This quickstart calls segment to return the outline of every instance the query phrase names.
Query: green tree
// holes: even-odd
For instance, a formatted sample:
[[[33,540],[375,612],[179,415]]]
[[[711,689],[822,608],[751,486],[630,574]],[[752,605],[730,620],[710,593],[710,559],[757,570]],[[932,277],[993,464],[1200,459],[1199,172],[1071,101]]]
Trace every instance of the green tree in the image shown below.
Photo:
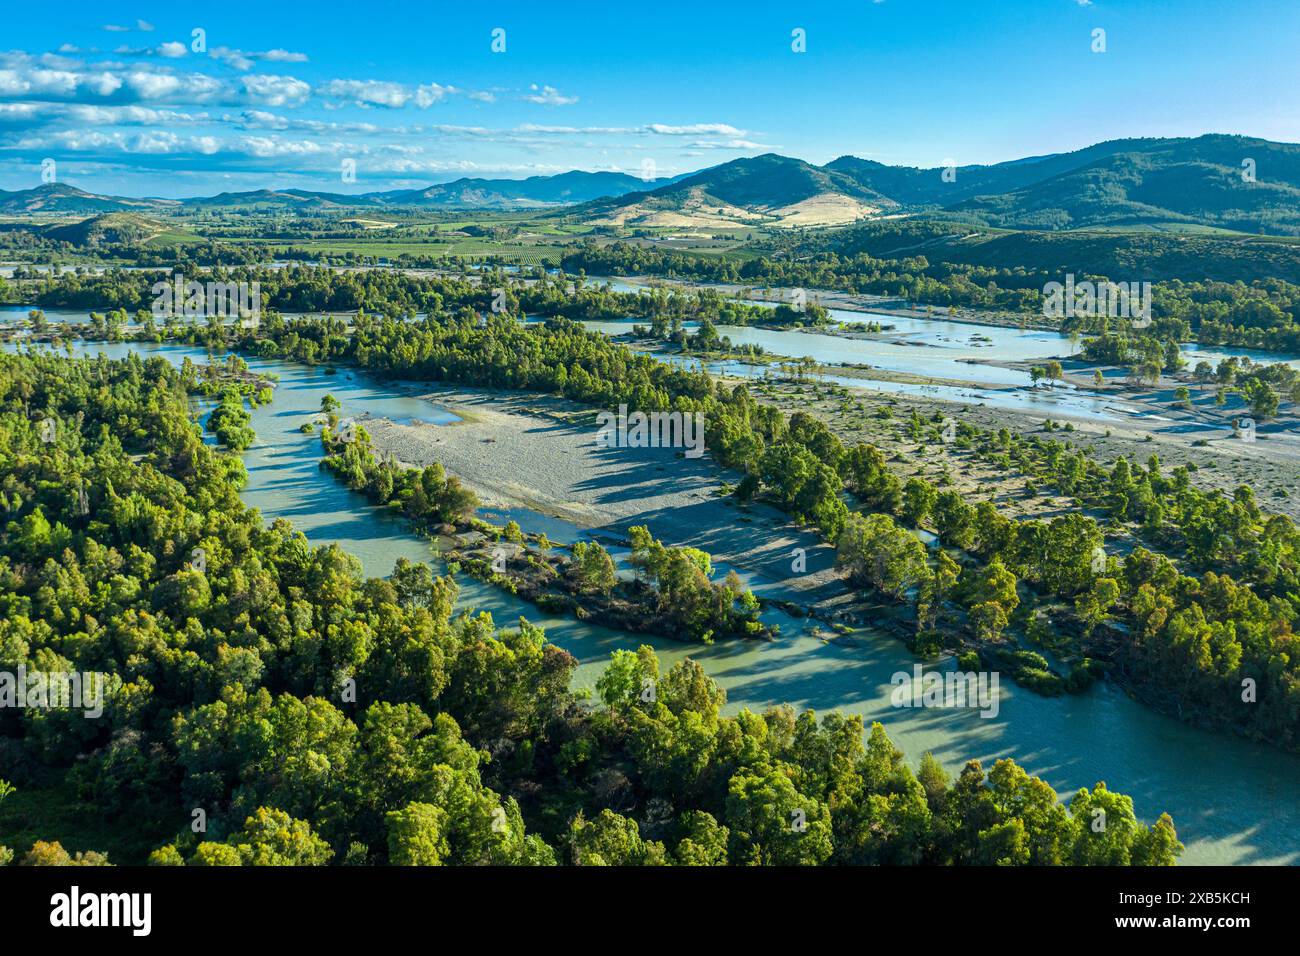
[[[736,773],[730,780],[726,804],[726,822],[731,834],[731,860],[737,862],[770,865],[818,865],[826,861],[833,851],[830,812],[820,800],[797,791],[789,776],[773,766],[762,766]]]
[[[1120,586],[1116,580],[1106,577],[1098,577],[1093,581],[1090,589],[1076,597],[1075,610],[1083,624],[1085,635],[1090,635],[1094,629],[1108,618],[1109,613],[1120,597]]]
[[[573,864],[581,866],[631,866],[664,865],[667,861],[663,844],[656,841],[645,841],[640,837],[638,823],[605,808],[590,821],[580,812],[571,824],[569,838]]]
[[[425,803],[413,802],[401,810],[389,812],[386,816],[388,824],[388,851],[390,864],[406,866],[439,866],[446,861],[450,851],[447,836],[447,813],[442,808]]]
[[[911,477],[903,487],[902,515],[905,521],[915,527],[920,527],[930,516],[934,508],[938,494],[937,490],[929,481],[916,477]]]
[[[596,542],[577,541],[572,547],[572,560],[570,564],[570,575],[579,589],[586,591],[595,591],[602,594],[608,594],[616,584],[616,571],[614,562],[608,551]]]
[[[837,543],[837,564],[846,568],[854,581],[869,584],[878,590],[899,598],[909,589],[924,580],[928,572],[925,547],[913,534],[897,526],[889,515],[875,514],[864,517],[852,514]]]

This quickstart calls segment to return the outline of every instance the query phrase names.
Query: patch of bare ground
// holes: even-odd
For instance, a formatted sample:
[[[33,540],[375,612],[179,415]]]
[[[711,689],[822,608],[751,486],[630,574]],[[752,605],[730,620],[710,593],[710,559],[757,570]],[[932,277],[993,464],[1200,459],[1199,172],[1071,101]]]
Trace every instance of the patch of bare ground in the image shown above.
[[[717,466],[707,455],[697,459],[685,458],[679,450],[660,448],[602,448],[597,446],[595,411],[563,399],[537,394],[432,386],[421,396],[467,419],[455,425],[399,424],[381,418],[364,421],[378,453],[395,457],[402,464],[426,466],[436,461],[471,487],[486,504],[501,507],[522,506],[622,540],[630,526],[644,525],[664,544],[699,548],[713,556],[716,564],[737,569],[759,596],[810,606],[844,595],[843,575],[834,568],[834,550],[812,530],[795,525],[782,513],[762,503],[742,505],[724,493],[724,483],[738,481],[740,476]],[[794,572],[792,551],[804,548],[807,573]]]

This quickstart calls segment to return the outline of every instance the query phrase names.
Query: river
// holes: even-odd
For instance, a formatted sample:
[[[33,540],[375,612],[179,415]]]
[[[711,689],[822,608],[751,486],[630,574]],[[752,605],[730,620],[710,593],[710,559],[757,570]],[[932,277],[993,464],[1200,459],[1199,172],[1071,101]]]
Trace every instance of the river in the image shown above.
[[[848,325],[876,322],[894,327],[880,338],[855,339],[813,330],[780,330],[720,325],[717,331],[739,346],[755,344],[770,354],[813,359],[828,366],[807,377],[852,388],[1017,411],[1101,421],[1120,421],[1142,412],[1119,398],[1064,384],[1035,388],[1028,372],[987,362],[1040,362],[1055,357],[1066,358],[1076,350],[1067,337],[1051,331],[986,326],[968,322],[903,317],[841,309],[829,309],[832,319]],[[1300,368],[1300,356],[1226,347],[1209,348],[1190,343],[1181,347],[1189,366],[1203,360],[1215,365],[1224,357],[1235,356],[1262,363],[1285,361]],[[939,380],[934,382],[873,380],[834,373],[834,364],[860,364],[889,371]],[[706,360],[703,367],[716,374],[758,378],[770,373],[769,366],[732,360]],[[631,319],[620,321],[583,321],[585,328],[608,335],[627,334],[636,322]],[[44,309],[50,323],[84,322],[88,313],[80,310]],[[30,306],[0,306],[0,323],[14,323],[26,319]],[[697,357],[663,353],[662,360],[694,366],[701,363]],[[635,292],[645,287],[610,279],[614,291]]]
[[[545,626],[550,639],[577,657],[576,685],[589,688],[614,649],[653,644],[665,668],[690,655],[728,692],[728,713],[785,703],[822,712],[836,709],[882,722],[913,765],[929,750],[955,775],[968,759],[980,759],[988,768],[996,758],[1009,756],[1049,782],[1064,798],[1099,781],[1132,796],[1138,816],[1150,822],[1161,810],[1171,813],[1186,848],[1184,864],[1292,864],[1300,861],[1300,759],[1251,742],[1186,726],[1132,701],[1114,686],[1103,682],[1082,695],[1046,699],[1004,680],[998,716],[984,719],[975,709],[898,709],[890,705],[891,676],[910,671],[915,660],[898,640],[865,628],[846,641],[828,642],[814,636],[808,624],[771,610],[770,619],[781,625],[782,637],[774,643],[729,642],[706,647],[624,633],[551,616],[495,588],[463,578],[460,606],[490,611],[499,625],[511,625],[522,615]],[[319,468],[319,438],[297,430],[319,410],[321,398],[329,392],[342,402],[342,414],[424,419],[437,424],[456,420],[452,412],[415,397],[416,386],[385,383],[346,366],[331,376],[323,368],[273,360],[249,359],[252,369],[279,376],[273,403],[251,411],[258,439],[243,455],[249,476],[242,498],[267,518],[288,517],[315,544],[337,543],[359,557],[368,575],[388,575],[398,557],[438,563],[431,544],[409,532],[402,519],[372,505]],[[80,347],[86,353],[160,355],[177,364],[185,357],[205,362],[204,349],[184,346],[118,343]],[[575,541],[587,533],[559,520],[522,509],[508,510],[526,530],[542,530],[559,542]]]

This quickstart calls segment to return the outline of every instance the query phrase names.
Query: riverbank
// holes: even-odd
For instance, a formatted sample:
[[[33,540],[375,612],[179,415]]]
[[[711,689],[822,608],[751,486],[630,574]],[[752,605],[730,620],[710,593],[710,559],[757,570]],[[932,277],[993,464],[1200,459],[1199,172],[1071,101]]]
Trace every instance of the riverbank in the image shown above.
[[[719,471],[708,458],[687,459],[678,450],[663,448],[598,448],[595,441],[597,427],[593,410],[552,396],[456,387],[433,387],[418,390],[419,396],[456,414],[462,421],[452,425],[401,423],[381,418],[361,419],[379,454],[392,456],[401,464],[424,467],[436,461],[467,484],[486,505],[506,508],[522,506],[621,541],[631,526],[644,525],[664,544],[697,548],[711,554],[717,564],[735,569],[759,595],[812,608],[840,597],[845,590],[843,573],[834,568],[834,550],[810,530],[795,525],[776,509],[761,503],[741,504],[727,494]],[[794,571],[796,549],[802,549],[806,571]]]
[[[1228,393],[1222,406],[1215,404],[1215,390],[1195,384],[1188,369],[1174,376],[1163,376],[1157,384],[1131,384],[1128,369],[1111,366],[1094,366],[1075,359],[1065,359],[1062,382],[1115,398],[1116,406],[1130,409],[1121,422],[1104,425],[1084,420],[1076,421],[1072,442],[1091,449],[1098,460],[1108,462],[1122,455],[1143,463],[1154,452],[1166,470],[1183,464],[1193,470],[1192,483],[1206,489],[1217,489],[1230,496],[1242,485],[1250,487],[1263,510],[1300,520],[1300,407],[1286,402],[1275,417],[1256,422],[1253,435],[1234,430],[1233,424],[1253,415],[1248,405],[1237,392]],[[1175,394],[1179,386],[1189,387],[1189,403],[1181,403]],[[1094,371],[1101,370],[1104,383],[1095,385]],[[1012,367],[1028,367],[1030,363],[1012,363]]]

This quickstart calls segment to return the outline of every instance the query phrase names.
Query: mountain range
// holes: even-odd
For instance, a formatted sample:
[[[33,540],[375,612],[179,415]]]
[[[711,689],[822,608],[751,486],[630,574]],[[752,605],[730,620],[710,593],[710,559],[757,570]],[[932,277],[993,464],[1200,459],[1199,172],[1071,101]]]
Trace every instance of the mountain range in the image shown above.
[[[0,190],[0,215],[20,215],[36,213],[65,214],[90,214],[128,211],[161,213],[210,209],[254,209],[317,212],[335,209],[389,207],[393,208],[530,209],[575,204],[669,184],[671,179],[644,180],[624,173],[571,171],[556,175],[530,177],[524,180],[464,178],[452,182],[416,189],[350,194],[297,189],[224,192],[214,196],[178,200],[151,198],[139,199],[93,194],[64,183],[53,183],[27,190],[8,192]]]
[[[1134,139],[1111,141],[1072,152],[1033,157],[996,164],[924,169],[892,166],[847,155],[819,167],[773,153],[723,164],[652,190],[601,199],[568,212],[589,222],[648,227],[766,224],[781,226],[827,225],[920,212],[980,225],[1022,230],[1172,226],[1210,227],[1256,233],[1300,234],[1300,146],[1238,136],[1208,135],[1190,139]]]
[[[735,160],[688,175],[648,182],[623,173],[575,171],[520,180],[467,178],[423,188],[352,195],[296,189],[228,193],[182,200],[138,199],[93,194],[62,183],[13,192],[0,191],[0,214],[99,214],[109,212],[167,213],[227,209],[322,212],[346,208],[452,210],[537,210],[598,225],[687,230],[749,226],[822,226],[919,213],[977,225],[1020,230],[1064,230],[1084,228],[1142,228],[1221,229],[1252,233],[1300,235],[1300,145],[1218,134],[1189,138],[1115,140],[1069,152],[1030,157],[997,164],[925,169],[890,165],[847,155],[820,166],[774,153]]]

